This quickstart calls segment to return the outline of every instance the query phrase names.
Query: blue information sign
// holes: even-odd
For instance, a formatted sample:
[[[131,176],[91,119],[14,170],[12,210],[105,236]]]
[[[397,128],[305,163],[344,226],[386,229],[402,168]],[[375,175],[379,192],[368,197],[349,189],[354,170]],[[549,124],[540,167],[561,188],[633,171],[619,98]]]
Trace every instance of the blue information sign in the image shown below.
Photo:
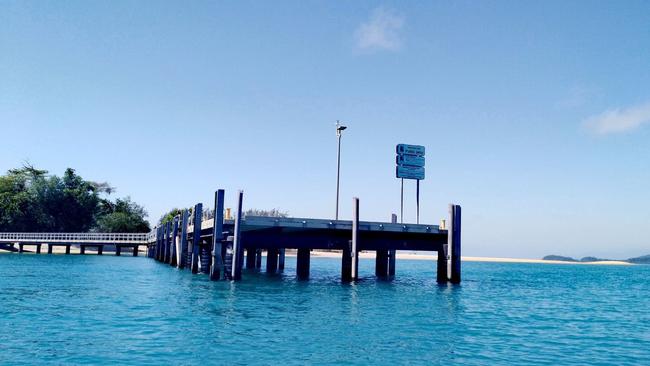
[[[409,155],[397,155],[396,158],[396,164],[398,165],[405,166],[420,167],[424,167],[425,165],[425,159],[423,156]]]
[[[417,167],[401,166],[397,165],[396,172],[397,178],[424,180],[425,176],[425,167]]]
[[[425,147],[420,145],[398,144],[396,148],[396,165],[397,163],[396,174],[396,178],[410,179],[423,180],[425,176]]]
[[[398,144],[396,148],[396,153],[399,155],[408,155],[425,156],[425,147],[420,145],[419,145]]]

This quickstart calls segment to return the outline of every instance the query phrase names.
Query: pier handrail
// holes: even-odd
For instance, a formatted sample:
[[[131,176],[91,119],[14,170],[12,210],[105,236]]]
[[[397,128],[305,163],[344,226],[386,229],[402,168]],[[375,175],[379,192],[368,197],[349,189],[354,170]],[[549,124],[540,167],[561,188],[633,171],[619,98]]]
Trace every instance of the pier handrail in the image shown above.
[[[150,238],[151,233],[40,233],[0,232],[0,242],[52,242],[83,243],[90,242],[99,243],[139,243],[143,244],[147,243]]]

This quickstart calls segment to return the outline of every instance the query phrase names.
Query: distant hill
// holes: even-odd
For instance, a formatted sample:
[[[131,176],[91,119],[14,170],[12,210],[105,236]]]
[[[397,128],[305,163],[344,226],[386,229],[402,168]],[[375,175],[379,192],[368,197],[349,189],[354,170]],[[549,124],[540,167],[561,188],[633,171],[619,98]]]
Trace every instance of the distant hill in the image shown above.
[[[628,262],[638,264],[650,264],[650,255],[646,255],[644,256],[637,257],[635,258],[631,258],[627,260]]]
[[[570,257],[561,256],[557,255],[548,255],[546,256],[541,259],[546,260],[562,261],[573,262],[579,262],[575,259]]]
[[[544,260],[562,261],[571,262],[591,262],[608,261],[612,261],[612,259],[604,259],[590,256],[584,257],[579,260],[569,257],[557,255],[548,255],[542,258]],[[625,260],[616,260],[618,261],[627,262],[637,264],[650,264],[650,255],[642,256]]]
[[[594,257],[588,256],[589,257],[584,257],[579,261],[582,262],[590,262],[607,261],[613,261],[610,259],[606,259]]]

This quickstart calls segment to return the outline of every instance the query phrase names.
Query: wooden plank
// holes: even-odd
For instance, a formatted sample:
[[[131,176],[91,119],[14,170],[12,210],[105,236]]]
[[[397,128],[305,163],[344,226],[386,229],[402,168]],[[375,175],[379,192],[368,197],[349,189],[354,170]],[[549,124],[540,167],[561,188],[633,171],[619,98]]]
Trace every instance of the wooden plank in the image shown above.
[[[224,251],[223,244],[223,230],[224,208],[225,192],[222,188],[215,192],[215,217],[213,223],[213,233],[212,237],[213,241],[212,250],[212,263],[210,277],[211,280],[219,280],[224,270],[223,251]]]
[[[241,233],[241,224],[243,212],[242,213],[243,201],[243,191],[239,191],[238,196],[238,201],[237,210],[235,218],[234,230],[233,249],[232,274],[232,279],[236,281],[241,279],[243,256],[243,251]]]

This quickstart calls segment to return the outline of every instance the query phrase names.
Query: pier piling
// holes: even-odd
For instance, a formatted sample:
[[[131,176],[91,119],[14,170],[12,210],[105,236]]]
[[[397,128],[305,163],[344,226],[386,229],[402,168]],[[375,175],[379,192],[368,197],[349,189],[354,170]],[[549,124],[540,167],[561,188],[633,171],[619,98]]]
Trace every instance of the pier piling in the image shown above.
[[[202,210],[202,205],[203,204],[199,203],[194,206],[193,219],[193,237],[192,244],[191,267],[191,272],[195,274],[198,273],[200,251],[201,237]]]
[[[246,249],[246,268],[249,269],[254,269],[255,267],[256,253],[256,249],[254,248],[250,248],[250,247]]]
[[[309,278],[310,268],[310,250],[306,248],[299,248],[297,251],[297,257],[296,272],[298,279],[305,280]]]
[[[181,230],[180,247],[178,268],[183,269],[187,266],[188,260],[187,262],[188,254],[188,242],[187,237],[188,233],[188,229],[189,211],[186,209],[184,209],[182,215]]]
[[[278,250],[278,269],[279,271],[283,271],[285,267],[285,255],[286,249],[284,248],[282,248]]]
[[[243,214],[242,210],[243,204],[243,191],[239,191],[238,196],[237,212],[235,218],[234,229],[233,248],[232,271],[232,279],[236,281],[241,279],[242,268],[243,260],[243,249],[241,241],[241,222]]]
[[[456,284],[461,282],[461,205],[451,205],[450,215],[452,219],[450,230],[451,234],[451,240],[450,244],[451,254],[451,268],[450,279],[451,283]]]
[[[257,269],[261,269],[262,260],[263,252],[261,248],[257,248],[256,251],[256,257],[255,268]]]
[[[351,280],[358,280],[358,264],[359,242],[358,238],[359,236],[359,200],[356,196],[353,200],[353,210],[352,231],[351,254],[352,261],[351,268]]]
[[[178,236],[179,220],[179,216],[175,216],[173,220],[172,229],[172,234],[170,240],[170,255],[169,262],[170,266],[177,266],[177,248]]]
[[[396,271],[396,251],[397,250],[393,249],[388,251],[388,279],[394,279]],[[391,218],[391,223],[396,224],[397,222],[397,215],[392,213]]]
[[[267,250],[266,271],[270,273],[274,273],[277,271],[278,265],[278,250],[274,248],[270,248]]]
[[[219,280],[224,270],[223,252],[224,252],[223,243],[223,230],[224,208],[225,192],[222,188],[215,192],[215,212],[213,228],[212,263],[210,275],[210,280]]]

